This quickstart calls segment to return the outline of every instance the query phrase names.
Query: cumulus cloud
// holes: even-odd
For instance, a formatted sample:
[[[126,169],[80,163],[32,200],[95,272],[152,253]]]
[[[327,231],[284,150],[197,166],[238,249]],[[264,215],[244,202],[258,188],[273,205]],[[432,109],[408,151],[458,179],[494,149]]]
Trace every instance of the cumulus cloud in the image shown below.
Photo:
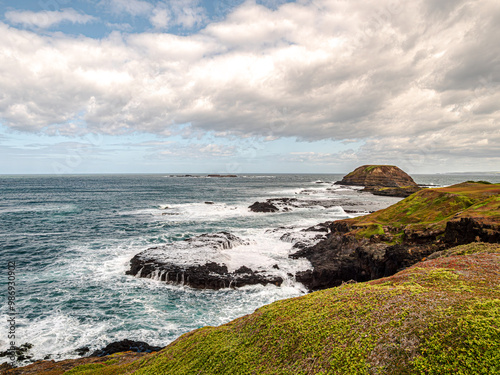
[[[83,24],[95,21],[97,19],[92,16],[80,13],[70,8],[57,11],[43,11],[39,12],[27,11],[9,11],[5,13],[5,18],[9,23],[26,27],[30,27],[49,28],[62,22],[67,21],[72,23]]]
[[[204,8],[200,4],[200,0],[170,0],[168,4],[174,17],[175,24],[182,26],[184,28],[191,28],[198,25],[201,25],[204,21],[206,17]]]
[[[424,152],[446,158],[462,155],[495,157],[500,149],[499,129],[500,47],[495,38],[500,32],[500,5],[495,0],[434,2],[423,0],[403,4],[389,0],[357,2],[317,1],[282,4],[273,10],[249,1],[238,7],[221,22],[209,24],[197,34],[180,36],[164,33],[121,34],[116,32],[104,39],[49,37],[0,25],[1,76],[0,115],[3,123],[12,128],[32,132],[74,128],[109,134],[138,131],[164,135],[180,124],[190,124],[193,131],[209,131],[244,137],[294,137],[311,141],[325,139],[366,141],[360,155],[392,158],[403,155],[409,159]],[[177,0],[155,8],[146,2],[113,0],[116,8],[128,13],[148,15],[153,26],[163,30],[172,22],[187,28],[205,21],[197,1],[190,1],[187,8],[176,7]]]
[[[150,18],[151,23],[155,29],[167,29],[169,25],[170,21],[170,13],[167,9],[158,7],[154,9],[153,13]]]

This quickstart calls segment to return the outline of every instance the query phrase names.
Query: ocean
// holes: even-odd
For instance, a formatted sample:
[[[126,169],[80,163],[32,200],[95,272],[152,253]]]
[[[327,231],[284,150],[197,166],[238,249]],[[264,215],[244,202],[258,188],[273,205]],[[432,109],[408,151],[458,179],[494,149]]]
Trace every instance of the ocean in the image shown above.
[[[0,352],[8,349],[10,345],[8,320],[11,315],[8,302],[9,265],[15,264],[15,334],[16,346],[30,342],[32,360],[47,358],[58,360],[78,357],[75,349],[87,347],[91,350],[99,349],[112,342],[127,339],[144,341],[152,345],[164,346],[183,334],[199,327],[220,325],[274,301],[304,294],[307,290],[289,275],[308,267],[305,260],[291,260],[292,243],[283,239],[283,231],[297,231],[319,223],[361,215],[397,202],[399,198],[373,196],[355,189],[332,184],[343,175],[280,175],[243,175],[233,178],[208,178],[203,175],[185,176],[159,175],[120,175],[0,176],[0,320]],[[285,281],[282,286],[248,286],[235,289],[203,290],[125,275],[132,257],[147,248],[180,241],[207,233],[230,232],[247,242],[224,254],[228,260],[234,259],[262,269],[270,269],[277,264]],[[445,174],[441,175],[413,175],[417,183],[433,186],[443,186],[468,180],[485,180],[500,183],[500,174],[462,175]],[[310,201],[309,205],[278,213],[253,213],[248,208],[253,202],[286,197]],[[334,201],[326,207],[313,202]],[[181,254],[189,265],[191,253]],[[9,361],[8,357],[2,357],[0,363]]]

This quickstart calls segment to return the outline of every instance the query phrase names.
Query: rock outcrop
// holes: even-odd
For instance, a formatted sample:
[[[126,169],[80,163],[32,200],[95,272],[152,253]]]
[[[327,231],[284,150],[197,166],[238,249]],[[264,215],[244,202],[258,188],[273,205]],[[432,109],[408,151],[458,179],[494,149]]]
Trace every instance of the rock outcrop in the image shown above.
[[[425,189],[394,205],[366,216],[333,222],[329,228],[330,232],[326,239],[311,247],[306,247],[291,255],[292,258],[306,257],[311,263],[314,269],[297,273],[296,278],[311,290],[323,289],[339,285],[349,280],[364,281],[388,276],[417,262],[433,253],[458,245],[481,241],[491,243],[500,243],[500,184],[466,183],[440,189]]]
[[[243,266],[232,272],[229,271],[226,265],[213,262],[208,262],[201,265],[181,266],[173,263],[165,262],[153,257],[146,257],[139,254],[132,258],[130,270],[126,273],[137,277],[148,278],[172,284],[188,286],[197,289],[213,289],[234,288],[248,285],[263,284],[261,285],[273,284],[277,286],[281,285],[283,281],[281,277],[267,275]]]
[[[157,346],[152,346],[144,342],[140,341],[136,341],[125,339],[120,341],[111,343],[105,347],[99,350],[94,351],[89,357],[98,357],[107,356],[112,354],[132,351],[138,353],[149,353],[158,351],[164,348]]]
[[[248,207],[252,212],[288,212],[298,208],[306,208],[321,207],[328,208],[344,206],[355,206],[358,204],[349,200],[340,200],[332,194],[332,199],[308,199],[286,198],[274,198],[268,199],[264,202],[256,202]]]
[[[247,267],[241,267],[231,272],[224,263],[224,255],[223,251],[241,245],[249,243],[238,237],[226,232],[205,234],[183,241],[179,241],[159,247],[150,248],[134,256],[130,262],[130,269],[127,274],[143,278],[149,278],[168,283],[188,286],[197,289],[217,289],[259,284],[265,285],[272,284],[280,286],[284,278],[261,271],[252,270]]]
[[[256,202],[249,206],[249,209],[253,212],[270,213],[277,212],[279,211],[278,207],[277,207],[271,203],[267,202]]]
[[[406,197],[416,192],[421,189],[409,175],[396,166],[384,165],[365,165],[355,169],[355,170],[347,175],[340,181],[335,184],[345,185],[364,186],[366,191],[379,195],[391,196]]]
[[[400,270],[408,267],[435,252],[446,248],[440,244],[431,243],[418,245],[406,243],[390,245],[382,241],[380,237],[364,238],[359,238],[346,232],[341,223],[336,226],[334,222],[331,227],[332,233],[324,240],[315,245],[300,250],[290,256],[295,259],[304,257],[311,262],[313,269],[296,273],[296,280],[304,284],[310,290],[318,290],[337,286],[349,281],[362,282],[389,276]]]

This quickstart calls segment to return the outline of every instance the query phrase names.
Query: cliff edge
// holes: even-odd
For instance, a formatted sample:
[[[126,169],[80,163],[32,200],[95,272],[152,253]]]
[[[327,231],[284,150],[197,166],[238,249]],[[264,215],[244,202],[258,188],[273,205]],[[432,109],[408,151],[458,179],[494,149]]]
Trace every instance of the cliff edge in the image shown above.
[[[435,252],[454,246],[474,242],[500,243],[500,184],[493,184],[478,182],[467,182],[443,188],[424,189],[389,207],[365,216],[332,222],[329,226],[330,232],[326,239],[311,247],[307,247],[291,255],[292,258],[306,257],[313,266],[312,270],[297,273],[296,278],[310,289],[315,290],[333,287],[350,280],[365,281],[388,276],[414,264]]]
[[[500,374],[500,245],[476,243],[454,248],[433,259],[419,263],[391,277],[365,283],[349,284],[295,298],[278,301],[258,309],[253,313],[218,327],[205,327],[185,334],[159,352],[148,354],[132,362],[122,359],[124,354],[96,359],[90,363],[84,363],[80,360],[57,362],[40,362],[26,367],[5,371],[7,375],[42,374],[59,375],[73,367],[68,373],[73,375],[100,374],[218,374],[458,374]]]

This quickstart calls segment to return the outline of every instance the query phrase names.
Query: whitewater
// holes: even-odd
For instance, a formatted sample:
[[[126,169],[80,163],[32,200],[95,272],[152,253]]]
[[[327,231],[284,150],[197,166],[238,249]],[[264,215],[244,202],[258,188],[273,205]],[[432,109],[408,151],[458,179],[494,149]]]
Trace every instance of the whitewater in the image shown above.
[[[343,175],[242,175],[232,178],[207,178],[205,174],[188,177],[160,174],[144,175],[0,176],[0,275],[3,288],[0,293],[0,352],[8,349],[7,267],[9,262],[16,263],[16,344],[32,343],[31,360],[77,358],[77,349],[87,347],[92,351],[123,339],[140,340],[156,346],[164,346],[183,334],[199,327],[220,325],[274,301],[307,293],[306,289],[294,280],[293,274],[311,267],[305,259],[293,260],[287,256],[295,251],[292,247],[297,240],[310,240],[301,230],[319,223],[362,215],[397,202],[401,198],[379,197],[360,192],[360,188],[334,185]],[[243,266],[279,275],[285,280],[280,287],[272,285],[212,290],[196,290],[181,284],[170,284],[159,281],[161,277],[141,278],[125,275],[135,254],[156,246],[169,246],[169,257],[187,265],[212,261],[225,263],[231,271]],[[187,247],[185,239],[226,231],[242,240],[212,252],[205,247]],[[415,175],[417,183],[433,186],[442,186],[470,179],[500,182],[500,176]],[[254,213],[247,208],[252,204],[272,198],[296,198],[302,203],[276,213]]]

